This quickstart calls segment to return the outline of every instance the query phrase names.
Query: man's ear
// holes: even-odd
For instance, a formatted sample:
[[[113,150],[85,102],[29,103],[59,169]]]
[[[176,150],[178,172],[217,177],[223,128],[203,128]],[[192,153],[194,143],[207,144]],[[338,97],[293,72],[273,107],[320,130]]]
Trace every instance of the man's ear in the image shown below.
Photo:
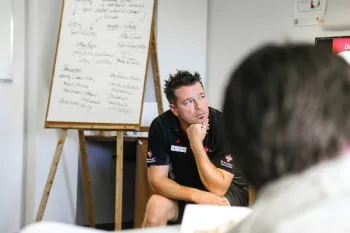
[[[173,104],[169,104],[169,107],[172,112],[175,116],[178,116],[178,113],[175,105]]]

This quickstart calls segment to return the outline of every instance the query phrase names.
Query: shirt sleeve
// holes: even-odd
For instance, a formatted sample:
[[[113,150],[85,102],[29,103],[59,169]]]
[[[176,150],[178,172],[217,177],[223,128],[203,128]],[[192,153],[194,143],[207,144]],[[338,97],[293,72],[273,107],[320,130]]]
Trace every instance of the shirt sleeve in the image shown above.
[[[169,165],[169,161],[170,161],[168,153],[166,152],[164,139],[162,135],[162,132],[160,123],[154,120],[151,125],[149,130],[148,139],[148,150],[146,162],[148,167],[154,165]]]
[[[215,133],[215,139],[214,144],[215,142],[213,153],[214,151],[215,155],[213,158],[213,164],[217,167],[233,174],[235,174],[234,158],[229,148],[229,145],[223,132],[223,125],[220,123],[218,123],[216,132]]]

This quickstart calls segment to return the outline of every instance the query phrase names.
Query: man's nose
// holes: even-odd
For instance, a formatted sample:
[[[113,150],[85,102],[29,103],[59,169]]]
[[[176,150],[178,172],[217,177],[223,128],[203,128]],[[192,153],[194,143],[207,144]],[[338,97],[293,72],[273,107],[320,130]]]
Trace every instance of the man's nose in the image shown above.
[[[195,109],[197,110],[201,109],[202,105],[201,102],[196,100],[195,103]]]

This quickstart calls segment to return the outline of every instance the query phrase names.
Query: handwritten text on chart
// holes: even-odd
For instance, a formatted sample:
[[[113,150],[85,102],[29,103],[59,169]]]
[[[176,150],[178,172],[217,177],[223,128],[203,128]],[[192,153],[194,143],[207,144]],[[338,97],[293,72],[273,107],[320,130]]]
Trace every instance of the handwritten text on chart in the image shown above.
[[[71,3],[65,12],[67,20],[63,21],[61,32],[64,36],[60,39],[60,43],[64,44],[64,49],[60,50],[68,60],[62,59],[55,68],[55,78],[60,96],[58,100],[60,106],[71,106],[81,109],[85,112],[103,108],[111,111],[130,116],[135,115],[135,101],[142,101],[142,97],[148,50],[150,31],[150,25],[144,20],[152,21],[149,15],[150,9],[147,13],[144,0],[70,0]]]

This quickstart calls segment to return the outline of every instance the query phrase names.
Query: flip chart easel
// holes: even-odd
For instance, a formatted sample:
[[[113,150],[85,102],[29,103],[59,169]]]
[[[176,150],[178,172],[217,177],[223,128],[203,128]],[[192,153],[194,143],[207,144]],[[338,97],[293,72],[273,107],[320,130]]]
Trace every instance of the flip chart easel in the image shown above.
[[[84,186],[88,211],[89,227],[95,227],[85,139],[83,130],[104,130],[117,131],[116,156],[116,178],[115,229],[120,231],[122,222],[123,156],[124,131],[144,129],[141,125],[143,103],[149,58],[152,59],[152,66],[156,98],[159,113],[163,112],[160,83],[156,42],[154,30],[154,16],[156,9],[157,0],[142,0],[135,2],[129,1],[117,3],[100,0],[88,1],[64,0],[62,4],[62,11],[53,72],[46,115],[45,128],[55,128],[61,130],[48,176],[35,220],[40,222],[43,217],[66,137],[69,129],[78,130],[79,143],[83,172]]]

